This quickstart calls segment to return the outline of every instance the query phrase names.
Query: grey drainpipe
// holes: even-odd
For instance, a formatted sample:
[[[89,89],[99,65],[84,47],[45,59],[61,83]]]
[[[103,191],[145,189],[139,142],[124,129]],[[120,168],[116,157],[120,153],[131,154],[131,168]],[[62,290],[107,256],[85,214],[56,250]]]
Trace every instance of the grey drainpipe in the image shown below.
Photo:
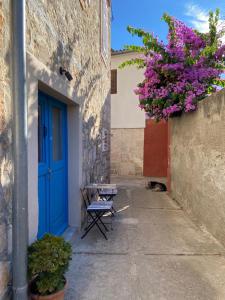
[[[13,149],[14,171],[14,186],[13,195],[12,218],[12,233],[13,243],[12,264],[13,286],[13,300],[27,300],[27,256],[28,234],[28,184],[27,151],[27,106],[26,83],[26,62],[25,39],[25,0],[11,0],[12,22],[12,72],[13,94]]]

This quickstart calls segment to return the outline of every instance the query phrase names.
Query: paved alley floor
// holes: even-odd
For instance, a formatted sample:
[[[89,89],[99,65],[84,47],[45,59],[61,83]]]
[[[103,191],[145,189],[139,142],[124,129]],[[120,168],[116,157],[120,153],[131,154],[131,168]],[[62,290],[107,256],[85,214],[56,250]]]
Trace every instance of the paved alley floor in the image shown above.
[[[116,181],[119,183],[119,194],[115,199],[115,207],[118,212],[113,221],[114,230],[109,232],[107,242],[97,230],[93,230],[82,240],[78,237],[73,246],[73,258],[68,275],[69,284],[66,299],[71,300],[204,300],[225,300],[225,267],[224,248],[208,233],[202,230],[189,220],[179,206],[164,193],[158,193],[145,189],[143,180],[121,180]]]

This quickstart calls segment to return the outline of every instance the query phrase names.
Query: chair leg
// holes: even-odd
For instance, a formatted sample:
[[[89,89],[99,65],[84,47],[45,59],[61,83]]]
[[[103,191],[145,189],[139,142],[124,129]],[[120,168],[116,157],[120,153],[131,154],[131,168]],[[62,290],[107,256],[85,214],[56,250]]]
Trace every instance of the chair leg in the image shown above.
[[[104,223],[101,219],[101,218],[104,214],[106,212],[103,212],[99,214],[95,213],[96,217],[100,222],[103,226],[107,232],[109,231],[105,224]],[[94,217],[91,215],[90,215],[93,220],[94,220]]]
[[[111,217],[111,231],[113,231],[113,227],[112,223],[113,219],[112,219],[114,216],[114,214],[112,214]]]
[[[113,206],[112,205],[112,210],[114,213],[115,214],[117,212]]]
[[[101,228],[98,223],[98,219],[99,220],[106,230],[107,231],[108,231],[107,227],[105,225],[102,221],[101,218],[103,215],[104,214],[100,214],[97,218],[96,223],[96,225],[107,241],[108,239],[106,235]]]
[[[107,236],[106,235],[102,230],[98,224],[94,222],[93,221],[92,226],[89,227],[81,237],[82,240],[89,232],[94,226],[95,225],[97,225],[98,228],[106,240],[108,240]]]
[[[98,219],[99,220],[103,223],[101,220],[101,218],[103,214],[101,212],[98,216],[97,214],[96,217],[93,217],[91,213],[89,213],[89,214],[93,220],[91,224],[89,224],[89,225],[86,229],[84,234],[81,237],[82,240],[95,225],[97,226],[99,230],[105,238],[107,241],[107,237],[106,235],[101,228],[98,223]],[[104,226],[105,228],[105,225]]]
[[[105,224],[104,223],[101,219],[100,217],[99,220],[101,224],[102,224],[105,229],[106,233],[107,232],[109,231]]]
[[[108,232],[109,231],[105,224],[104,223],[101,219],[100,217],[99,219],[100,223],[102,224],[106,232]],[[84,231],[85,229],[86,231],[92,222],[88,222],[90,223],[89,225],[87,221],[87,224],[85,228],[84,227]],[[91,217],[93,221],[93,217],[91,215]],[[112,212],[111,210],[111,214],[114,214]]]
[[[91,225],[92,225],[95,220],[92,219],[87,225],[84,229],[84,231],[87,231]]]

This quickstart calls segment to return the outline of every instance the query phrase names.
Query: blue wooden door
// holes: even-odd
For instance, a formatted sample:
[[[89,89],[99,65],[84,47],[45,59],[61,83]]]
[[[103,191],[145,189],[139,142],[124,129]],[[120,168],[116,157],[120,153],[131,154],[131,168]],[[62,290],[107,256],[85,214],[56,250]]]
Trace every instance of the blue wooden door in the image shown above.
[[[38,238],[42,237],[46,232],[59,235],[65,230],[68,225],[68,201],[67,178],[67,106],[51,97],[39,92],[38,115],[38,159],[39,163],[38,186],[39,216]]]

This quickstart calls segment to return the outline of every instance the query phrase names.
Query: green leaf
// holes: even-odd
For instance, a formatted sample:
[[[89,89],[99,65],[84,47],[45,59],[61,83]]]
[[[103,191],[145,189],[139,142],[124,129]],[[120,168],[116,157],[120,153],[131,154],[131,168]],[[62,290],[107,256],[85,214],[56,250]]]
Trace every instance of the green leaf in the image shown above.
[[[211,46],[214,45],[218,45],[217,29],[219,20],[220,18],[220,10],[217,8],[215,12],[215,13],[212,11],[209,12],[209,41]]]
[[[225,88],[225,80],[219,79],[215,79],[214,81],[213,79],[213,84],[221,87]]]
[[[169,26],[169,30],[171,30],[171,32],[174,28],[174,23],[172,18],[168,13],[164,13],[161,19],[165,21],[168,25]]]
[[[124,48],[126,50],[136,52],[144,53],[146,52],[146,48],[144,47],[133,45],[125,45]]]
[[[145,66],[145,61],[143,59],[137,58],[133,58],[135,59],[128,60],[124,62],[119,65],[119,69],[122,69],[128,66],[136,65],[139,68],[144,68]]]
[[[151,50],[152,50],[158,53],[165,53],[165,52],[164,48],[160,44],[157,39],[152,34],[141,29],[137,29],[130,26],[127,27],[128,32],[132,34],[133,36],[135,35],[143,39],[142,40],[142,41],[145,47],[148,51]]]

